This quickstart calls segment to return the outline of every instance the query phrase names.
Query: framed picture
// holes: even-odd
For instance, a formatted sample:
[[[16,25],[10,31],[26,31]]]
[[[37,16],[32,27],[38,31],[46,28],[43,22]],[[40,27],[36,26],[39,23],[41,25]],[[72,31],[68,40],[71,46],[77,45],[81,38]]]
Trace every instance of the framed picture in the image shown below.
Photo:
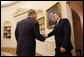
[[[47,27],[48,29],[52,29],[54,26],[55,22],[52,20],[51,13],[56,12],[58,15],[59,13],[61,17],[61,6],[59,2],[57,2],[57,3],[48,9],[47,8],[46,15],[47,23]]]

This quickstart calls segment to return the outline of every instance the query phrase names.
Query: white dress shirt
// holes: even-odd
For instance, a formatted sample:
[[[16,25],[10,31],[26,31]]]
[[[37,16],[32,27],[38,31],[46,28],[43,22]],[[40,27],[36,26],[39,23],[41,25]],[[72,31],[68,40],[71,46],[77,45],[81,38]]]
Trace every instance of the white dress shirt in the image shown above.
[[[57,21],[57,25],[60,20],[60,17]]]

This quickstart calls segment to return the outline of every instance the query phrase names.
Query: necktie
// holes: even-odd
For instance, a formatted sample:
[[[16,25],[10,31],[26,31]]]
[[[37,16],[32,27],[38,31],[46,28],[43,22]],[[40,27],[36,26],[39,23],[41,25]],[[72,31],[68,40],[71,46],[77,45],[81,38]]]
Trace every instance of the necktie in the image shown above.
[[[55,22],[55,26],[56,25],[59,23]]]

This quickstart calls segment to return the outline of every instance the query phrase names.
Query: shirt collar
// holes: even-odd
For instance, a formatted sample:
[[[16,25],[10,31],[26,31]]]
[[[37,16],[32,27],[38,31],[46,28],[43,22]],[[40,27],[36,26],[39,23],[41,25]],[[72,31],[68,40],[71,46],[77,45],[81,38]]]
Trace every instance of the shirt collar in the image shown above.
[[[57,24],[60,20],[60,17],[57,21]]]

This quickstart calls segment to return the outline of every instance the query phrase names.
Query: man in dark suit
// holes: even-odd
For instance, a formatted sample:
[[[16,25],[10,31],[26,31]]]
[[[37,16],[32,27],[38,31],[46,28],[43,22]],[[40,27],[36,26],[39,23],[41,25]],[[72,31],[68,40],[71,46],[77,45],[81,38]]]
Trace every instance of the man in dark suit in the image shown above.
[[[55,52],[55,56],[72,56],[71,51],[73,48],[71,42],[71,29],[70,24],[67,18],[61,19],[63,18],[60,18],[59,14],[55,13],[53,13],[52,15],[51,13],[52,19],[52,20],[56,22],[55,26],[52,32],[51,32],[47,35],[45,35],[46,38],[50,37],[54,35],[55,37],[56,47]]]
[[[40,34],[39,27],[39,23],[35,20],[37,16],[36,11],[32,9],[31,8],[28,12],[28,17],[26,19],[22,20],[19,22],[17,24],[15,32],[15,36],[17,41],[17,52],[16,52],[18,56],[35,56],[35,53],[36,49],[35,51],[36,47],[36,43],[35,38],[41,41],[44,41],[46,39]]]

